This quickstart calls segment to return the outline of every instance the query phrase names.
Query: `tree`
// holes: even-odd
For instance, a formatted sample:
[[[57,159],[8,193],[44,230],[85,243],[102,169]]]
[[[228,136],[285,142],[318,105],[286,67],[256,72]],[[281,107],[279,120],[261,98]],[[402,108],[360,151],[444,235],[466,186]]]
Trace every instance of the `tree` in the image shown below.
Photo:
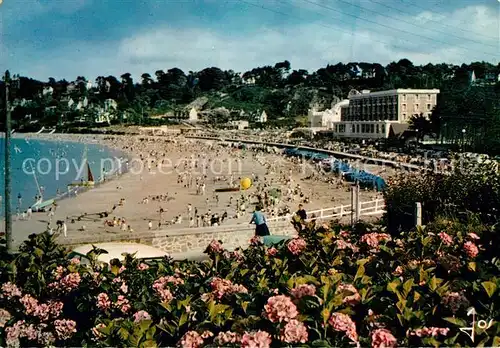
[[[416,130],[417,134],[417,142],[418,142],[423,139],[425,135],[428,135],[431,131],[431,124],[428,118],[426,117],[422,114],[416,114],[411,117],[409,121],[410,127],[410,129]]]

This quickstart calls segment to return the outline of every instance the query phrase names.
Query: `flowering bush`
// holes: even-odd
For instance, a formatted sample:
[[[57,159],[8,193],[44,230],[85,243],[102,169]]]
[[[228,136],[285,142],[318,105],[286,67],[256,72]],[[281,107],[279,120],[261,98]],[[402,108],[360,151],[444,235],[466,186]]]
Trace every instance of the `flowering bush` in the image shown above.
[[[268,247],[256,240],[248,249],[229,252],[216,240],[207,249],[209,260],[200,262],[161,260],[144,263],[128,255],[122,263],[114,259],[109,266],[94,261],[103,250],[94,249],[89,254],[89,265],[68,258],[65,250],[55,244],[54,237],[44,234],[30,238],[16,257],[5,254],[0,259],[0,346],[133,346],[228,347],[369,346],[373,347],[474,345],[495,346],[500,345],[500,324],[494,321],[487,329],[476,326],[479,320],[500,318],[499,262],[494,241],[498,233],[494,228],[480,230],[440,224],[391,237],[382,227],[359,224],[353,227],[334,224],[302,231],[300,237]],[[476,311],[475,343],[458,329],[471,326],[472,318],[467,312],[472,305]]]

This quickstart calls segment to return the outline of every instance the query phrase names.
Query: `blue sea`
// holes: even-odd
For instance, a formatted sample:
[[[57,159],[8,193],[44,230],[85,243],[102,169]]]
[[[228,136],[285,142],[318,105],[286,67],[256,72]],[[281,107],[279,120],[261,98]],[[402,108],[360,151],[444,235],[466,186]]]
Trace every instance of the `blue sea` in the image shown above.
[[[95,181],[99,182],[103,177],[119,170],[119,158],[125,157],[121,153],[101,145],[95,144],[84,144],[75,142],[49,141],[42,140],[14,138],[11,143],[11,212],[24,211],[36,202],[35,198],[41,190],[44,200],[61,197],[68,193],[68,184],[82,180],[88,180],[87,173],[86,158],[90,166]],[[5,171],[5,139],[0,137],[0,172],[1,220],[5,210]]]

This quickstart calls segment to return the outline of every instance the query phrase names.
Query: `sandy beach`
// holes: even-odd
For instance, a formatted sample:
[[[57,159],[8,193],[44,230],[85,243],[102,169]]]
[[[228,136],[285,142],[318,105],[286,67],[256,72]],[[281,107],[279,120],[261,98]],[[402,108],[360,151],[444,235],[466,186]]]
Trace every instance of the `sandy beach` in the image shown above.
[[[14,244],[18,244],[30,234],[46,231],[50,220],[50,228],[56,230],[56,220],[65,221],[67,228],[67,236],[72,238],[81,235],[108,235],[122,233],[138,233],[166,229],[203,226],[203,220],[197,216],[217,214],[225,219],[220,224],[248,223],[259,193],[281,191],[276,200],[272,199],[265,212],[268,218],[287,210],[296,211],[299,203],[304,202],[304,208],[308,211],[350,203],[349,184],[344,182],[333,174],[318,174],[311,163],[301,164],[277,154],[260,153],[224,146],[220,143],[175,137],[111,136],[51,135],[51,139],[78,141],[94,141],[129,154],[130,158],[128,172],[118,177],[114,177],[94,188],[69,199],[59,201],[52,217],[48,212],[36,213],[28,220],[13,220]],[[246,191],[214,193],[215,189],[239,186],[240,178],[252,178],[253,186]],[[374,191],[362,191],[360,201],[368,201],[380,196]],[[371,172],[380,172],[380,168],[372,165]]]

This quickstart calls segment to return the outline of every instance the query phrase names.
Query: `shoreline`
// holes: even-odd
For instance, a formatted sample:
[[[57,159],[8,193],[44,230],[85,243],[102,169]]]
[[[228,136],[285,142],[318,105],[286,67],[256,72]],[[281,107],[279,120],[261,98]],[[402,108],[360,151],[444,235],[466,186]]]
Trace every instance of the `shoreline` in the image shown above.
[[[247,207],[246,211],[237,216],[234,204],[242,193],[250,197],[256,194],[256,188],[241,192],[216,194],[215,189],[224,188],[228,179],[227,166],[232,167],[235,178],[258,176],[257,183],[267,181],[269,186],[286,190],[286,186],[278,178],[291,171],[295,185],[300,184],[302,192],[311,198],[311,202],[304,205],[308,211],[350,203],[350,193],[346,185],[330,175],[319,178],[310,178],[311,173],[303,173],[300,165],[280,154],[258,153],[254,151],[243,151],[214,142],[201,141],[182,137],[123,136],[115,135],[73,135],[67,134],[55,136],[52,133],[51,138],[56,140],[97,143],[125,154],[132,164],[149,157],[163,158],[176,165],[171,172],[155,171],[154,165],[148,172],[143,161],[141,174],[130,170],[74,197],[61,200],[52,221],[63,220],[68,223],[68,238],[77,238],[79,234],[92,234],[104,239],[106,235],[117,235],[125,233],[129,236],[138,233],[158,232],[160,228],[167,233],[171,228],[190,228],[186,208],[189,204],[201,214],[216,213],[220,216],[225,212],[228,216],[226,224],[249,222],[250,212]],[[203,158],[225,164],[224,169],[211,168],[204,174],[200,167],[195,176],[205,176],[207,195],[197,195],[194,188],[186,187],[185,183],[179,182],[182,169],[176,166],[185,165],[188,156]],[[48,219],[44,213],[34,213],[32,221],[16,221],[14,229],[15,238],[18,243],[32,233],[37,233],[46,230]],[[118,226],[112,227],[103,224],[105,219],[124,220],[134,231],[122,231]],[[278,207],[295,210],[300,196],[296,195],[291,201],[281,199]],[[362,201],[371,201],[376,193],[369,191],[362,191]],[[175,216],[183,216],[183,222],[173,223]],[[277,216],[280,211],[268,211],[268,217]],[[111,212],[107,218],[99,217],[100,212]],[[32,138],[41,139],[48,139],[38,134]],[[148,221],[154,222],[153,228],[148,228]],[[274,163],[282,167],[274,168]],[[122,205],[118,204],[122,201],[127,202]],[[164,214],[158,213],[163,208]],[[143,203],[146,198],[150,201]]]
[[[113,171],[107,174],[106,178],[99,177],[95,182],[95,186],[89,187],[76,186],[70,189],[70,184],[66,185],[67,190],[62,192],[58,195],[56,194],[47,197],[43,197],[42,202],[53,201],[57,203],[61,201],[66,201],[75,197],[75,193],[80,194],[87,192],[109,181],[113,181],[122,176],[127,174],[127,171],[123,169],[126,162],[130,162],[133,158],[133,154],[125,151],[117,147],[113,147],[99,139],[92,138],[92,135],[66,134],[48,134],[26,133],[13,133],[12,139],[32,140],[47,142],[56,144],[60,143],[64,144],[68,143],[82,145],[94,145],[103,150],[113,158],[119,161],[119,166],[115,169],[113,165]],[[35,206],[36,201],[24,208],[19,211],[21,212],[12,214],[12,220],[19,219],[19,214],[24,213],[26,213],[28,208]],[[0,223],[4,222],[5,218],[2,214],[0,217]],[[101,158],[108,158],[110,156],[106,156]],[[43,211],[37,213],[43,213]]]

